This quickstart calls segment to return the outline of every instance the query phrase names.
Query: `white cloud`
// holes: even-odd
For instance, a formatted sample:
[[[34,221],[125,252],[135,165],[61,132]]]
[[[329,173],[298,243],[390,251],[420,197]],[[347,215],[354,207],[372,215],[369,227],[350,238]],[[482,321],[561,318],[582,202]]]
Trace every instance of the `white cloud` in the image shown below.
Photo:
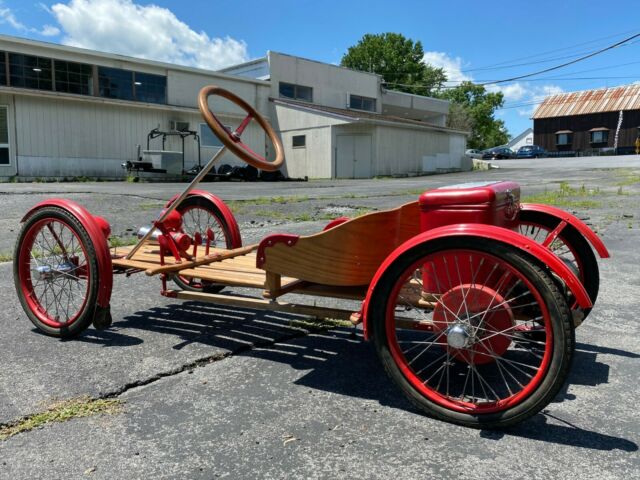
[[[424,53],[423,62],[432,66],[442,68],[445,72],[449,81],[446,85],[456,85],[463,81],[472,81],[472,77],[471,77],[462,72],[462,59],[459,57],[451,57],[443,52],[430,51]]]
[[[504,95],[505,102],[517,101],[521,100],[527,96],[529,92],[528,91],[529,85],[517,82],[511,84],[505,85],[499,85],[491,84],[486,86],[486,89],[491,92],[500,92]]]
[[[533,112],[545,97],[563,92],[563,89],[559,86],[551,84],[545,85],[539,85],[532,82],[523,81],[525,82],[516,81],[508,84],[490,84],[486,85],[486,90],[490,92],[501,92],[504,96],[505,106],[509,106],[509,104],[526,104],[517,109],[518,115],[530,117]],[[423,59],[424,63],[443,68],[449,81],[444,85],[451,86],[459,85],[461,81],[474,81],[473,76],[463,71],[464,60],[459,57],[451,57],[443,52],[430,51],[425,53]],[[499,110],[495,113],[500,116],[504,116],[505,110]]]
[[[60,30],[56,27],[51,25],[45,25],[40,32],[41,35],[46,36],[56,36],[60,34]]]
[[[216,69],[248,60],[247,44],[229,37],[221,38],[212,38],[204,32],[196,32],[178,18],[168,9],[151,4],[143,5],[135,3],[131,0],[71,0],[66,3],[57,3],[49,8],[64,32],[63,43],[73,46],[117,53],[178,64],[211,69]]]
[[[26,26],[17,20],[11,9],[6,7],[2,7],[0,2],[0,22],[8,24],[17,30],[27,30]]]
[[[0,0],[0,23],[6,23],[19,32],[24,33],[35,33],[44,36],[54,36],[59,34],[59,30],[55,27],[46,24],[41,30],[27,26],[18,20],[11,9],[3,6],[3,2]]]
[[[527,83],[527,97],[522,99],[524,103],[535,102],[531,105],[527,105],[517,109],[517,111],[520,116],[531,117],[533,113],[544,99],[549,96],[563,93],[564,91],[560,86],[554,85],[536,85],[532,86]]]

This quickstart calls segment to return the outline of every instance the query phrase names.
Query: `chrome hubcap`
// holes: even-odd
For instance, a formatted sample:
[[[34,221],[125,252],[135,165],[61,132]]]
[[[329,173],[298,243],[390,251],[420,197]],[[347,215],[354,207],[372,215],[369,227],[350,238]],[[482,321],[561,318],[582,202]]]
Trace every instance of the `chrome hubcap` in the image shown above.
[[[446,336],[448,345],[453,348],[459,349],[467,347],[472,343],[472,336],[469,330],[468,326],[461,323],[455,323],[447,329]]]

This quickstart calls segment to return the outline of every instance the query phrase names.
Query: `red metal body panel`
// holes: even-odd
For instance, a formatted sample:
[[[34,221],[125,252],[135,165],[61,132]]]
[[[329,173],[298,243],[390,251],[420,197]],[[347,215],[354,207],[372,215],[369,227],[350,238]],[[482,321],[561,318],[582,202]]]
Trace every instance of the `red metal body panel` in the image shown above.
[[[232,212],[222,199],[211,193],[203,190],[194,190],[190,192],[189,197],[196,196],[200,196],[212,202],[219,210],[228,226],[229,226],[232,243],[232,248],[238,248],[242,246],[242,240],[238,224]],[[179,195],[175,195],[169,200],[165,206],[165,208],[172,204],[177,199]]]
[[[491,182],[469,183],[430,190],[422,194],[419,200],[421,211],[421,230],[424,231],[447,225],[472,223],[494,225],[506,228],[515,228],[517,224],[517,216],[520,193],[520,187],[517,183],[504,181]]]
[[[609,258],[610,255],[606,247],[602,241],[592,229],[579,219],[573,215],[559,208],[547,205],[537,204],[531,204],[523,203],[521,206],[521,210],[541,212],[560,219],[575,228],[589,242],[600,256],[602,258]]]
[[[459,224],[483,224],[512,229],[517,227],[517,216],[519,204],[520,190],[519,184],[507,181],[490,181],[459,184],[427,191],[421,195],[419,200],[421,212],[420,216],[421,232],[448,225]],[[432,276],[425,274],[423,280],[425,290],[434,293],[445,293],[437,290],[438,281]]]
[[[95,249],[98,263],[99,279],[99,287],[97,301],[98,306],[105,308],[109,307],[113,283],[113,275],[111,257],[107,240],[104,235],[104,225],[99,224],[94,217],[83,207],[75,202],[69,200],[53,198],[43,201],[32,207],[22,219],[22,223],[33,213],[39,209],[48,206],[54,206],[65,210],[72,214],[78,220],[88,233]]]
[[[546,265],[565,282],[574,295],[579,306],[583,308],[591,307],[592,303],[583,285],[566,264],[549,250],[525,236],[511,230],[491,225],[475,224],[459,224],[440,227],[424,232],[412,238],[401,245],[382,263],[371,282],[362,308],[365,339],[368,338],[368,305],[378,282],[388,267],[404,252],[420,244],[441,238],[462,236],[485,238],[511,245],[528,253]]]

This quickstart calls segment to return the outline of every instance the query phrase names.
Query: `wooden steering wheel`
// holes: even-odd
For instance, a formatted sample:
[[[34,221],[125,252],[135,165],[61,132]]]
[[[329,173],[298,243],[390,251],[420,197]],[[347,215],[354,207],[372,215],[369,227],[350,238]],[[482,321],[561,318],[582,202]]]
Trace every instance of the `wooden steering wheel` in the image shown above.
[[[247,163],[261,170],[269,172],[278,170],[284,162],[284,150],[280,139],[268,122],[248,103],[233,93],[212,84],[201,89],[198,98],[199,108],[206,122],[213,132],[227,148]],[[227,99],[244,110],[248,114],[234,132],[225,127],[210,109],[207,98],[212,95],[216,95]],[[273,162],[268,162],[264,157],[253,150],[241,140],[241,135],[252,119],[255,119],[271,141],[275,149],[276,157]]]

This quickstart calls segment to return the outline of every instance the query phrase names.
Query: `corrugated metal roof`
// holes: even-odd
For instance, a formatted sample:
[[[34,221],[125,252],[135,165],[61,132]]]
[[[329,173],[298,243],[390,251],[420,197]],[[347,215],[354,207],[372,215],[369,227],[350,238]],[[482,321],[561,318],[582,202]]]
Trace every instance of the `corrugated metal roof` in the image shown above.
[[[534,119],[580,115],[604,112],[610,112],[624,110],[640,110],[640,84],[625,86],[560,94],[547,97],[536,110],[532,118]]]

